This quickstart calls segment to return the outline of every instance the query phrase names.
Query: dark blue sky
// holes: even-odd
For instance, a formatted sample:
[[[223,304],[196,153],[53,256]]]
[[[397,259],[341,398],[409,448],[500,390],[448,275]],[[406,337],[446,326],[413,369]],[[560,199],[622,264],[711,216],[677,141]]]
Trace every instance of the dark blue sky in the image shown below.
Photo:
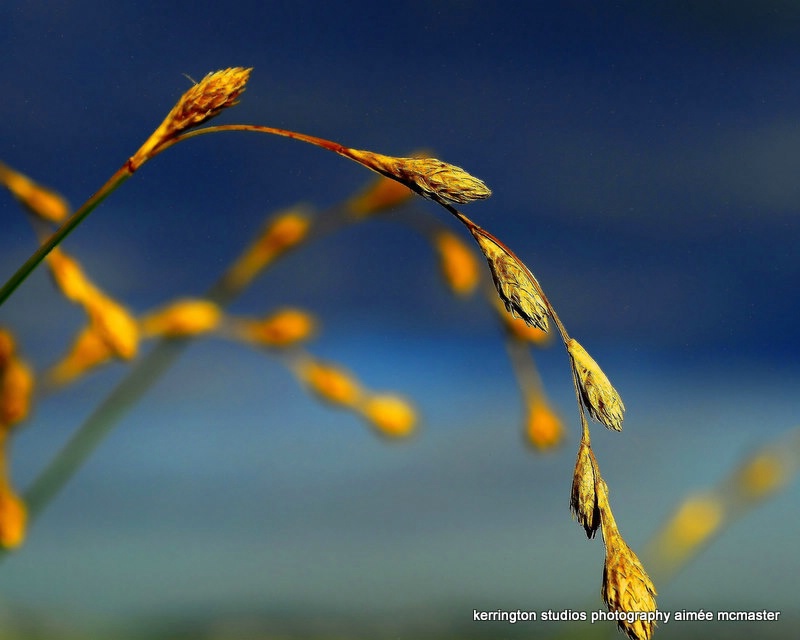
[[[463,210],[511,246],[536,274],[565,323],[618,381],[630,411],[625,433],[612,443],[601,438],[601,463],[634,545],[639,547],[685,491],[716,481],[747,449],[796,424],[797,410],[800,165],[800,6],[793,2],[501,3],[474,2],[85,2],[5,2],[0,9],[0,159],[81,203],[136,150],[191,82],[211,70],[237,65],[255,67],[240,104],[217,120],[281,126],[396,156],[422,147],[486,180],[495,195]],[[435,259],[424,241],[388,215],[319,242],[286,261],[233,308],[253,314],[286,303],[308,306],[325,324],[315,352],[345,363],[377,387],[395,388],[417,399],[425,416],[424,434],[405,448],[387,448],[353,426],[354,418],[314,405],[279,365],[223,344],[197,345],[109,441],[33,532],[29,547],[2,567],[9,598],[25,605],[138,614],[170,610],[230,602],[275,609],[310,606],[350,612],[362,598],[370,612],[391,588],[374,576],[380,572],[404,594],[397,607],[419,607],[412,585],[433,580],[428,601],[448,604],[454,584],[469,584],[464,597],[504,604],[530,597],[549,599],[542,575],[518,559],[527,554],[566,576],[548,594],[568,607],[585,570],[573,556],[585,552],[592,578],[580,601],[592,603],[599,588],[601,549],[582,541],[564,506],[575,449],[539,461],[518,445],[519,400],[499,335],[485,304],[452,300],[437,279]],[[365,170],[328,152],[285,139],[234,133],[193,140],[177,146],[144,167],[88,219],[65,244],[105,288],[140,312],[178,296],[203,292],[271,212],[302,200],[322,209],[350,196],[371,178]],[[0,311],[38,367],[50,364],[79,326],[79,313],[57,299],[40,272]],[[21,442],[15,467],[21,479],[31,478],[56,441],[74,429],[121,369],[45,401]],[[722,553],[665,598],[726,588],[717,599],[747,601],[749,573],[724,562]],[[0,197],[0,270],[7,275],[34,249],[34,236],[12,200]],[[555,352],[543,358],[544,381],[577,435],[565,358]],[[797,521],[795,498],[763,516],[775,527],[759,531],[776,552],[765,561],[781,570],[787,504]],[[79,562],[86,598],[53,580]],[[61,526],[81,538],[73,559],[59,561]],[[756,531],[719,541],[733,555]],[[221,582],[199,588],[205,558]],[[169,593],[147,591],[162,565]],[[445,212],[422,200],[417,206],[451,226]],[[403,569],[401,551],[419,551],[412,569]],[[133,585],[129,592],[103,589],[110,580]],[[386,536],[398,546],[396,562],[385,553]],[[210,516],[203,500],[210,494],[217,500]],[[355,583],[350,599],[340,585]]]

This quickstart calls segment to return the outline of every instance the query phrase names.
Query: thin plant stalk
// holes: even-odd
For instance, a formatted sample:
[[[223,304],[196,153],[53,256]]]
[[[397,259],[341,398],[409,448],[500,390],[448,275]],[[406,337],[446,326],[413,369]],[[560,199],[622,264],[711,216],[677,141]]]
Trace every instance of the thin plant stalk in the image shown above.
[[[121,167],[97,192],[78,209],[50,236],[37,249],[9,279],[0,290],[0,306],[4,303],[51,251],[57,246],[103,201],[133,174],[127,164]]]

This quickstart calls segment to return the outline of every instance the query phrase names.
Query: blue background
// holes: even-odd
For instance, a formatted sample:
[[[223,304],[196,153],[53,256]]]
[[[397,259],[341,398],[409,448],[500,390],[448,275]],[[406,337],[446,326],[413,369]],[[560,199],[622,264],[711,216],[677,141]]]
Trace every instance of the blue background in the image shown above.
[[[465,207],[465,213],[508,243],[536,274],[567,326],[601,364],[629,407],[622,435],[595,430],[595,446],[623,535],[640,550],[685,493],[717,483],[744,455],[797,425],[800,162],[800,7],[792,2],[511,3],[507,2],[79,2],[9,2],[0,7],[0,153],[3,161],[59,191],[78,207],[135,151],[190,83],[212,70],[235,65],[255,67],[240,104],[217,119],[285,127],[395,156],[424,147],[487,181],[493,198]],[[395,390],[414,398],[423,418],[419,435],[406,443],[386,444],[351,415],[318,405],[276,359],[221,341],[199,341],[129,415],[34,526],[24,547],[0,567],[0,605],[13,618],[19,611],[95,623],[120,620],[241,621],[292,632],[403,637],[469,627],[472,608],[598,609],[603,549],[570,520],[567,503],[579,427],[566,358],[558,348],[537,354],[546,389],[568,424],[570,443],[554,456],[534,455],[521,442],[522,405],[497,325],[484,300],[455,300],[439,282],[435,255],[421,238],[387,214],[309,246],[278,265],[231,309],[254,315],[285,304],[302,305],[319,316],[324,328],[311,350],[347,366],[372,388]],[[99,284],[139,313],[179,296],[201,294],[254,234],[268,213],[302,200],[322,209],[350,196],[372,178],[363,168],[324,151],[286,139],[234,133],[182,143],[148,164],[94,213],[65,243]],[[659,587],[661,609],[776,609],[797,615],[797,484],[730,529],[674,581]],[[14,479],[23,488],[126,370],[118,364],[40,402],[27,429],[14,441]],[[37,369],[54,363],[82,322],[81,313],[56,295],[42,269],[0,311]],[[0,197],[0,271],[7,278],[35,247],[35,236],[13,199]],[[414,205],[462,232],[443,210],[421,200]]]

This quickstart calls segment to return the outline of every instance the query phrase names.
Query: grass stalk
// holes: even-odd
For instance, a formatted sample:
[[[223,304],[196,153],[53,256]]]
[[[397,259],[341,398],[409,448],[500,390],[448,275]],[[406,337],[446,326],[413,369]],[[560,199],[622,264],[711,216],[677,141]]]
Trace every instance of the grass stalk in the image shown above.
[[[132,172],[126,163],[90,198],[65,221],[59,228],[42,243],[39,247],[8,280],[0,290],[0,305],[2,305],[54,248],[60,244],[90,213],[125,181],[131,176]]]

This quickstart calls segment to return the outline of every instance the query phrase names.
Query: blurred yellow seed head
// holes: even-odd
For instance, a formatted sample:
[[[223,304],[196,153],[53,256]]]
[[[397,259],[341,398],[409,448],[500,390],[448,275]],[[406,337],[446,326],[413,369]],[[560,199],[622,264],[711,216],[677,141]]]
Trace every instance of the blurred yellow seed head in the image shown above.
[[[346,204],[348,210],[356,217],[366,217],[402,205],[414,196],[413,192],[403,184],[393,179],[385,177],[379,177],[371,183],[366,189],[349,200]]]
[[[677,511],[659,534],[657,544],[655,548],[659,563],[670,565],[682,563],[686,557],[704,543],[721,528],[725,517],[725,510],[722,501],[713,494],[702,494],[689,497],[679,507]]]
[[[738,471],[735,477],[735,484],[740,496],[746,500],[759,500],[767,497],[784,486],[791,476],[791,469],[786,457],[781,455],[780,452],[766,450],[758,454],[746,462]]]
[[[388,394],[372,395],[364,401],[360,408],[363,415],[383,435],[394,438],[408,437],[416,428],[417,416],[414,407],[406,400],[397,396]]]
[[[24,542],[27,522],[27,510],[25,504],[7,485],[0,487],[0,546],[6,549],[13,549],[18,547]]]
[[[235,332],[240,338],[259,346],[274,348],[282,348],[291,346],[307,340],[312,337],[316,329],[316,322],[313,316],[301,310],[292,308],[284,308],[263,319],[257,320],[239,319],[235,321]]]
[[[440,267],[446,282],[456,294],[464,296],[471,294],[477,285],[479,280],[478,264],[474,254],[460,238],[452,233],[445,231],[437,234],[435,238],[435,244],[440,260]]]
[[[309,211],[305,206],[294,207],[276,215],[269,220],[261,235],[246,249],[229,271],[226,277],[229,287],[235,290],[239,290],[246,286],[256,277],[277,257],[296,246],[305,240],[311,227],[312,218]]]
[[[5,185],[14,196],[32,213],[38,217],[49,222],[60,223],[68,217],[70,209],[65,199],[54,191],[38,184],[27,177],[0,162],[0,184]]]
[[[548,404],[540,399],[528,401],[528,411],[526,425],[526,433],[528,442],[538,450],[548,450],[556,447],[563,443],[565,436],[565,431],[563,423],[559,417]]]
[[[109,346],[93,325],[88,325],[76,337],[67,355],[49,370],[47,376],[49,381],[57,385],[67,384],[96,367],[109,361],[113,355]]]
[[[208,300],[200,299],[181,299],[161,309],[148,314],[142,317],[139,322],[142,333],[145,337],[155,336],[172,338],[194,336],[214,331],[219,325],[222,318],[222,312],[218,305]]]
[[[127,360],[134,358],[138,352],[139,330],[135,319],[125,307],[101,293],[97,293],[84,302],[91,323],[116,357]]]
[[[83,303],[88,299],[97,294],[97,289],[86,276],[78,261],[68,255],[59,247],[55,247],[48,255],[46,259],[57,288],[61,291],[68,300],[78,303]]]
[[[300,369],[300,375],[310,389],[322,399],[330,403],[351,408],[357,407],[362,395],[362,390],[357,380],[345,370],[334,365],[314,360],[309,360],[302,363]]]
[[[6,428],[24,420],[28,417],[30,410],[35,381],[32,369],[15,355],[6,361],[4,366],[0,367],[0,427]]]

